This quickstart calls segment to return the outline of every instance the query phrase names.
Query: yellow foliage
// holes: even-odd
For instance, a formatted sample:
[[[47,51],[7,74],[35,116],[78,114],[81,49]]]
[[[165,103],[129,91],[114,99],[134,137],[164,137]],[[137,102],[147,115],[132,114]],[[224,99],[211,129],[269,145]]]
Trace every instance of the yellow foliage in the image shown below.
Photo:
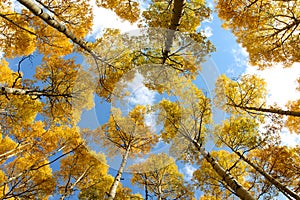
[[[163,199],[192,199],[193,195],[193,189],[189,185],[185,183],[183,178],[183,174],[179,173],[178,168],[175,162],[175,160],[164,153],[158,154],[150,154],[148,158],[143,162],[130,166],[130,169],[133,174],[131,181],[133,184],[137,184],[139,187],[143,188],[147,185],[149,192],[154,194],[157,198],[159,194]]]
[[[259,140],[259,131],[258,133],[259,123],[253,118],[254,117],[237,115],[238,116],[232,116],[228,119],[224,120],[221,125],[217,126],[214,131],[215,136],[217,141],[216,144],[218,147],[227,146],[236,150],[238,149],[247,147],[251,149],[253,146],[257,145],[257,144]]]
[[[248,107],[256,107],[258,108],[264,105],[266,98],[267,93],[266,88],[266,82],[262,79],[253,75],[244,75],[237,81],[232,80],[223,74],[217,79],[215,91],[216,95],[214,101],[217,106],[227,112],[237,113],[238,112],[244,112],[237,106],[243,107],[247,106]]]
[[[127,20],[132,23],[138,20],[140,14],[139,3],[138,1],[117,0],[116,0],[97,0],[97,6],[100,6],[109,9],[113,10],[120,18]]]
[[[285,125],[287,126],[290,131],[296,133],[296,134],[300,134],[300,117],[289,116],[287,120]],[[288,102],[287,106],[290,111],[298,111],[299,113],[300,109],[300,99],[298,99],[298,100],[290,102]]]
[[[36,35],[34,35],[34,30],[33,28],[28,25],[30,25],[29,21],[25,20],[23,16],[15,13],[11,10],[10,9],[4,13],[0,13],[7,17],[15,23],[24,29],[19,28],[7,20],[1,17],[0,18],[0,30],[2,34],[2,37],[0,37],[0,47],[5,54],[6,58],[13,58],[17,56],[25,56],[30,54],[34,52],[36,48]]]
[[[284,1],[276,1],[262,0],[258,1],[236,0],[219,0],[216,7],[219,16],[224,22],[223,26],[232,30],[232,31],[237,38],[237,41],[245,47],[250,56],[250,63],[253,65],[258,65],[263,68],[267,66],[272,66],[274,62],[282,63],[286,66],[290,66],[294,62],[300,62],[299,43],[299,9],[300,4],[298,0]]]
[[[195,183],[195,186],[205,193],[205,196],[212,196],[216,199],[231,199],[231,194],[228,190],[223,188],[220,182],[223,182],[222,178],[215,172],[210,163],[205,160],[203,160],[199,169],[196,170],[193,175],[193,179]],[[225,150],[221,150],[217,151],[210,151],[210,155],[218,161],[218,162],[225,170],[230,168],[239,159],[238,156]],[[249,189],[250,185],[247,181],[247,168],[246,164],[242,162],[238,162],[235,167],[230,170],[230,174],[244,187]],[[227,183],[222,183],[225,185]]]
[[[172,138],[174,138],[177,134],[180,127],[181,113],[181,108],[176,103],[163,99],[159,104],[165,114],[161,115],[163,116],[164,130],[161,134],[161,136],[166,142],[170,142]]]

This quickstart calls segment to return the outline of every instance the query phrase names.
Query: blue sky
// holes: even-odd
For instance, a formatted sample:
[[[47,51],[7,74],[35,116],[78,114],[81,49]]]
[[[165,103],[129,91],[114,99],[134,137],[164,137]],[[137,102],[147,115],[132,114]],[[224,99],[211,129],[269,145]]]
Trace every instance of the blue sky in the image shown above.
[[[248,53],[238,43],[237,45],[235,38],[229,30],[224,30],[221,26],[221,22],[214,12],[211,19],[204,22],[200,28],[204,31],[216,47],[216,51],[208,61],[209,64],[214,64],[219,74],[226,73],[230,78],[235,78],[244,73],[257,74],[265,78],[268,84],[269,95],[268,102],[270,105],[275,102],[282,106],[286,104],[288,100],[300,98],[299,92],[297,93],[295,89],[297,85],[295,81],[300,75],[300,68],[299,63],[295,64],[292,68],[284,69],[280,66],[277,66],[273,69],[268,70],[264,72],[259,71],[253,66],[249,66],[247,62]],[[137,29],[136,24],[131,24],[128,22],[120,20],[113,12],[102,8],[95,8],[94,12],[95,17],[93,30],[89,37],[100,37],[104,28],[119,28],[123,33]],[[90,111],[83,113],[81,122],[79,124],[80,127],[96,128],[100,124],[104,123],[108,119],[110,106],[108,103],[104,103],[97,97],[95,97],[95,107]],[[24,68],[22,67],[25,77],[30,77],[34,73],[35,67],[41,61],[39,55],[36,55],[34,59],[33,58],[34,63],[24,62]],[[282,133],[284,141],[283,143],[287,145],[294,145],[300,142],[300,137],[289,133],[287,131]],[[191,177],[192,173],[195,169],[195,166],[178,163],[181,172],[185,174],[186,177]],[[139,192],[143,195],[143,191],[130,184],[130,174],[124,172],[124,181],[121,182],[125,185],[129,187],[135,192]],[[213,79],[210,76],[210,71],[204,71],[202,79],[208,82]],[[10,62],[13,69],[15,70],[17,66],[16,60],[11,60]],[[150,95],[150,91],[142,90],[143,94]],[[112,168],[109,172],[113,175],[115,175],[116,171]],[[113,166],[119,166],[116,162]],[[81,62],[80,58],[77,62]]]
[[[224,73],[231,78],[236,78],[242,74],[246,73],[257,74],[265,78],[268,84],[269,95],[268,102],[270,105],[275,102],[282,106],[286,104],[289,99],[295,99],[300,98],[300,94],[296,92],[296,80],[300,75],[299,64],[294,65],[291,69],[284,69],[280,66],[263,72],[258,71],[256,67],[250,66],[247,61],[248,55],[246,51],[242,48],[240,44],[236,43],[236,39],[230,31],[231,30],[224,30],[221,26],[221,22],[214,12],[211,20],[206,20],[200,27],[206,34],[216,47],[217,51],[212,54],[211,59],[207,62],[214,63],[220,74]],[[93,37],[98,37],[102,34],[103,28],[107,27],[110,28],[118,28],[123,32],[129,32],[138,28],[135,24],[131,24],[125,21],[120,20],[113,12],[100,8],[95,8],[95,22],[93,31],[90,36]],[[292,146],[300,142],[300,137],[286,132],[282,135],[284,140],[283,144]],[[195,166],[189,165],[183,165],[179,163],[180,171],[185,174],[185,176],[190,177],[195,169]],[[108,110],[100,105],[99,107],[103,116],[109,116],[106,114]],[[272,77],[278,77],[280,74],[280,79],[281,85],[278,86]],[[127,174],[124,174],[125,178],[124,184],[127,185],[127,181],[131,176]],[[129,184],[128,186],[133,189],[134,192],[141,191],[133,187]],[[205,74],[204,80],[205,79],[209,80],[211,78],[206,76],[209,72]],[[102,118],[97,113],[98,118]],[[211,0],[209,5],[212,5]]]

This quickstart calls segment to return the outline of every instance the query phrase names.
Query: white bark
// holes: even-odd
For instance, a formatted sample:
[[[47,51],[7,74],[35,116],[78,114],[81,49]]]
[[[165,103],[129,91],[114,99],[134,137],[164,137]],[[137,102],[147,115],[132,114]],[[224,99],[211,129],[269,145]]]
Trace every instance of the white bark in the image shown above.
[[[123,156],[122,161],[120,165],[120,167],[114,180],[109,192],[108,196],[108,200],[113,200],[115,197],[117,190],[117,188],[120,182],[125,166],[126,165],[130,150],[130,146],[128,146],[126,150],[124,155]]]
[[[252,167],[258,172],[262,175],[271,183],[285,195],[290,195],[288,196],[292,197],[297,200],[300,200],[299,194],[298,196],[295,192],[294,192],[283,185],[281,183],[271,176],[258,166],[257,166],[253,163],[247,158],[239,152],[235,151],[234,151],[238,156]]]
[[[241,185],[238,182],[230,173],[223,169],[215,159],[211,157],[211,155],[202,147],[198,144],[196,140],[192,140],[192,141],[195,146],[199,151],[202,156],[206,159],[206,161],[210,163],[212,167],[215,171],[222,179],[235,193],[240,199],[245,200],[255,200],[255,198],[251,195],[249,191],[247,190]]]

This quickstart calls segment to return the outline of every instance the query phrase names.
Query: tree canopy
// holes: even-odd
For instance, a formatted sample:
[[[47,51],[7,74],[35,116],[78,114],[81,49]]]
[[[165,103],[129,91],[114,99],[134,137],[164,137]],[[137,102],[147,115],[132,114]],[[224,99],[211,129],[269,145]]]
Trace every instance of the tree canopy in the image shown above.
[[[274,199],[283,198],[300,200],[300,147],[283,145],[280,138],[284,134],[299,134],[300,99],[286,101],[286,108],[268,104],[267,81],[255,75],[243,74],[234,79],[225,74],[218,76],[212,89],[200,81],[204,68],[214,69],[205,64],[214,51],[219,51],[203,30],[202,23],[210,18],[216,10],[224,28],[229,29],[249,54],[249,63],[262,69],[280,64],[287,67],[300,62],[299,28],[300,18],[299,1],[235,0],[216,0],[215,11],[204,0],[153,0],[149,1],[103,0],[1,0],[0,5],[0,50],[1,54],[0,75],[0,199],[7,199],[121,199],[217,199]],[[126,33],[116,29],[103,28],[103,33],[96,39],[93,35],[94,11],[97,7],[110,10],[122,20],[138,26],[139,31]],[[100,117],[99,124],[87,125],[91,122],[84,116],[87,111],[95,112],[94,118]],[[189,175],[185,167],[192,168]],[[108,117],[103,113],[109,109]],[[128,181],[123,179],[129,173]]]

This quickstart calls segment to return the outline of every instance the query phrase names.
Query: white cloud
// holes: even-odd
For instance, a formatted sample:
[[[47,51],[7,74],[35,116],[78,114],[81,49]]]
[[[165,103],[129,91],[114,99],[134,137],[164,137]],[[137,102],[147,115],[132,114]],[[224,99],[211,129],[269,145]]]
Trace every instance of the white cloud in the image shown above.
[[[184,174],[184,178],[186,181],[190,181],[192,179],[194,171],[197,169],[190,164],[185,164],[183,168],[179,170],[182,171],[180,172]]]
[[[205,36],[207,37],[211,37],[213,34],[213,30],[210,26],[206,26],[203,31]]]
[[[208,19],[204,19],[202,22],[202,24],[207,23],[211,24],[212,23],[214,19],[214,15],[210,15]]]
[[[127,88],[124,89],[130,91],[130,96],[126,98],[129,107],[126,109],[130,110],[136,105],[144,105],[144,106],[148,105],[152,106],[155,102],[155,100],[156,92],[150,90],[143,84],[144,78],[140,73],[136,73],[134,79],[130,82],[127,84]],[[153,112],[145,116],[145,123],[149,126],[151,127],[152,131],[156,131],[156,117]]]
[[[300,63],[295,63],[289,68],[284,68],[280,65],[276,65],[270,68],[264,70],[260,70],[256,67],[250,66],[246,69],[246,74],[255,74],[265,79],[267,83],[267,89],[269,93],[267,100],[267,104],[270,105],[276,103],[281,107],[285,107],[285,104],[290,100],[295,100],[300,98],[300,92],[295,90],[298,85],[296,80],[300,77]]]
[[[267,107],[275,103],[284,109],[286,109],[285,105],[290,101],[300,99],[300,92],[295,89],[298,87],[297,79],[300,77],[300,63],[295,63],[289,68],[285,68],[278,64],[264,70],[258,70],[258,67],[250,66],[246,67],[246,74],[253,74],[257,75],[262,78],[264,78],[267,84],[267,89],[268,93],[267,100]],[[300,135],[295,134],[290,132],[284,127],[280,134],[281,144],[284,145],[293,147],[300,143]]]
[[[155,92],[150,90],[143,84],[144,78],[141,74],[137,73],[136,73],[134,78],[131,83],[130,81],[128,84],[128,89],[132,92],[128,100],[130,104],[148,105],[152,105],[154,103],[155,99]]]
[[[285,127],[281,133],[280,138],[281,136],[281,144],[285,146],[294,147],[300,144],[300,135],[293,133],[289,132]]]
[[[123,32],[127,32],[131,30],[138,29],[137,24],[131,24],[130,22],[126,21],[125,21],[120,18],[112,11],[111,10],[96,6],[95,0],[92,1],[93,6],[93,10],[94,16],[92,32],[90,33],[88,37],[93,37],[98,38],[104,33],[102,32],[104,28],[113,28],[120,29],[122,33]]]
[[[22,12],[20,11],[24,8],[22,4],[21,4],[16,0],[12,0],[11,3],[12,3],[11,6],[15,11],[20,12]]]
[[[249,55],[245,48],[244,48],[240,45],[237,46],[239,47],[232,49],[232,53],[234,58],[234,62],[236,66],[243,67],[247,66],[248,62],[247,60],[248,60]]]

